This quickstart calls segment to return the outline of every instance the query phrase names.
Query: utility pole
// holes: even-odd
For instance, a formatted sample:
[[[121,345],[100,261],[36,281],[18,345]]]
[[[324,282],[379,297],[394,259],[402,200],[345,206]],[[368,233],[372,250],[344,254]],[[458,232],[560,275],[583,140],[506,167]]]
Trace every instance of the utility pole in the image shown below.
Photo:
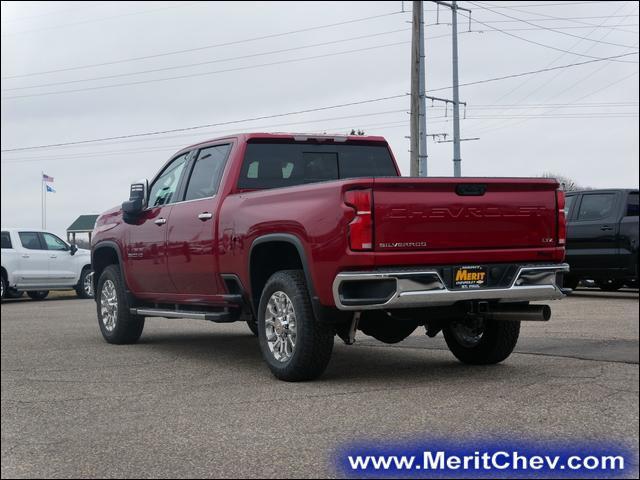
[[[453,83],[453,108],[454,112],[453,129],[453,155],[454,177],[461,177],[460,130],[459,95],[458,62],[458,46],[457,11],[462,10],[469,13],[469,23],[471,20],[471,10],[458,7],[456,0],[452,0],[451,4],[441,1],[434,2],[439,5],[443,5],[451,9],[452,13],[452,61]]]
[[[427,150],[426,111],[425,82],[425,68],[426,64],[425,60],[424,19],[423,2],[420,0],[419,13],[419,102],[419,159],[418,176],[423,177],[428,176],[428,168],[427,161],[428,157]]]
[[[410,174],[412,177],[419,176],[420,167],[419,162],[420,144],[419,140],[420,128],[419,116],[420,112],[420,102],[419,93],[420,83],[419,79],[420,63],[420,40],[422,4],[422,0],[414,0],[412,12],[412,32],[411,55],[411,101],[410,124]]]
[[[453,107],[454,111],[453,134],[453,153],[454,177],[461,177],[460,131],[459,116],[459,90],[458,69],[457,16],[457,4],[456,0],[452,0],[452,59],[453,81]]]

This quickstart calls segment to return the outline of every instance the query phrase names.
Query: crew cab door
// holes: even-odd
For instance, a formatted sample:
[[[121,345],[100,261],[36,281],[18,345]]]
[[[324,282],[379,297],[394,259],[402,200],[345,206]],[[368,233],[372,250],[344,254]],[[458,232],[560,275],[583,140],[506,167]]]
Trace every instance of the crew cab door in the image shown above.
[[[607,270],[621,268],[621,263],[619,251],[619,192],[606,192],[583,193],[579,198],[575,198],[576,203],[572,209],[571,217],[567,224],[567,259],[571,265],[572,270],[578,271],[582,270],[597,273],[606,273]]]
[[[41,286],[45,286],[50,284],[49,266],[49,253],[39,232],[22,231],[17,234],[21,245],[17,267],[14,276],[15,281],[17,288],[26,289],[30,286],[36,287]]]
[[[176,289],[168,274],[166,244],[168,222],[172,213],[173,205],[179,197],[184,174],[188,161],[189,154],[185,153],[170,161],[152,183],[149,192],[148,207],[133,224],[128,227],[129,236],[126,247],[127,277],[128,284],[134,293],[175,293]]]
[[[190,295],[214,295],[224,293],[219,275],[217,252],[217,222],[215,216],[218,210],[219,199],[217,195],[219,183],[231,148],[230,143],[207,146],[199,150],[193,157],[185,183],[184,201],[174,204],[168,224],[167,249],[169,274],[176,288],[178,293]]]
[[[77,283],[79,275],[73,261],[73,257],[70,253],[70,249],[66,243],[56,236],[50,233],[42,233],[43,244],[45,245],[49,254],[48,259],[50,283],[51,287],[64,286],[71,286]]]

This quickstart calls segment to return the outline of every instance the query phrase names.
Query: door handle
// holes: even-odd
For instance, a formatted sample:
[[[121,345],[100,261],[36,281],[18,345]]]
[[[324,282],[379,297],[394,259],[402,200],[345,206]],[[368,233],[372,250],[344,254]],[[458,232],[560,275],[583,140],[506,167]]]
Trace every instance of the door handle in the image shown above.
[[[600,229],[602,231],[612,231],[613,229],[613,228],[607,225],[603,225]]]
[[[52,255],[49,257],[53,259],[57,258],[57,255]]]
[[[23,258],[29,258],[31,257],[27,254],[23,254],[22,257]]]
[[[154,221],[155,224],[160,226],[165,224],[167,220],[164,218],[159,218],[155,220]]]
[[[201,221],[205,221],[211,219],[213,216],[213,214],[209,212],[203,212],[198,215],[198,217]]]

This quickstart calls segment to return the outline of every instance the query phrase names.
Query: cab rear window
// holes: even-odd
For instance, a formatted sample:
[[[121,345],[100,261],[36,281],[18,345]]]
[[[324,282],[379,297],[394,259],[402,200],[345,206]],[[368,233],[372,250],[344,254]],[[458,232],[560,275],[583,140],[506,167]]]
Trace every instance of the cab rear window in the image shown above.
[[[240,189],[267,189],[348,178],[367,177],[398,176],[393,160],[386,145],[356,144],[329,144],[257,142],[248,144],[238,184]]]

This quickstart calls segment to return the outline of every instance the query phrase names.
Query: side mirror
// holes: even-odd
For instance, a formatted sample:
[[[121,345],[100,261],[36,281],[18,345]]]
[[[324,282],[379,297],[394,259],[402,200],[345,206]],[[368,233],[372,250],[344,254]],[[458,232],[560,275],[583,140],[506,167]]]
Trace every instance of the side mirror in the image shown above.
[[[78,250],[78,249],[77,245],[73,244],[70,247],[70,255],[75,255],[75,254]]]
[[[123,218],[125,222],[132,223],[142,212],[146,208],[147,204],[148,181],[145,178],[145,180],[131,184],[129,200],[122,203]]]

